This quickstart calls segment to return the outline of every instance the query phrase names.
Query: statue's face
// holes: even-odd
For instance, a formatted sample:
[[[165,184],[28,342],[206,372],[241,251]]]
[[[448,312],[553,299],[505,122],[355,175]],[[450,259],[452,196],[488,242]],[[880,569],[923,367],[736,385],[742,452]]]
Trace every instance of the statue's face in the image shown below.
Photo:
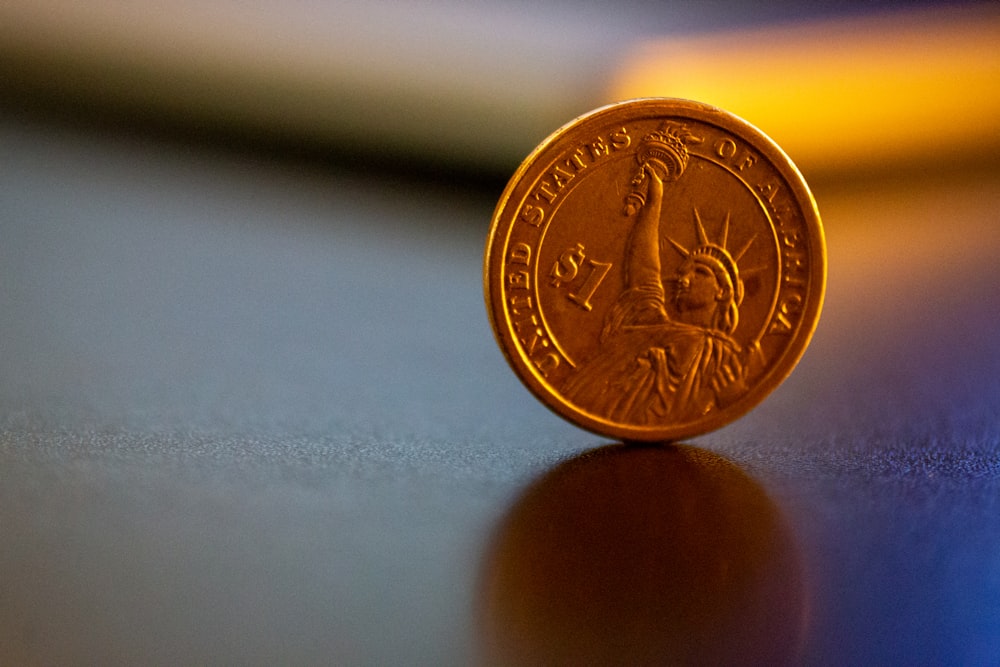
[[[722,290],[713,271],[706,265],[689,258],[683,262],[678,269],[675,281],[674,301],[679,311],[694,311],[711,307],[721,298]]]

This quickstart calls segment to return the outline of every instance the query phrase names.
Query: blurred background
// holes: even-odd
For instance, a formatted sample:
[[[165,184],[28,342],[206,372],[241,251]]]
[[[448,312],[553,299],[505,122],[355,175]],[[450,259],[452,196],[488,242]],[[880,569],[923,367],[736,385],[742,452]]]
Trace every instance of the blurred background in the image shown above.
[[[397,665],[685,663],[983,665],[1000,663],[1000,285],[1000,4],[993,2],[544,0],[365,2],[306,0],[3,0],[0,14],[0,664],[290,664]],[[827,235],[830,279],[819,329],[797,370],[762,405],[730,426],[677,447],[630,448],[578,430],[539,406],[507,368],[488,327],[480,284],[483,244],[496,199],[521,160],[549,133],[595,106],[647,94],[691,98],[727,109],[759,127],[790,154],[814,190]]]
[[[438,170],[503,179],[539,141],[568,120],[602,104],[640,96],[684,97],[715,104],[747,119],[774,137],[809,175],[838,172],[849,177],[864,168],[921,170],[930,161],[942,166],[991,160],[1000,144],[997,39],[1000,21],[996,3],[858,1],[746,3],[722,1],[706,3],[502,0],[488,3],[439,0],[351,2],[257,2],[177,0],[167,4],[138,1],[11,0],[0,7],[0,75],[5,110],[169,133],[188,139],[410,170]]]

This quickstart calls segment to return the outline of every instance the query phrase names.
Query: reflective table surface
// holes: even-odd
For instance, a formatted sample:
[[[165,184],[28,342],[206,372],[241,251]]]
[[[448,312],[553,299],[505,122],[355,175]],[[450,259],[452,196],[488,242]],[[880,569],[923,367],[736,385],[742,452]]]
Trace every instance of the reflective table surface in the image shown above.
[[[675,446],[627,447],[578,430],[539,405],[508,370],[488,328],[481,288],[482,245],[497,192],[246,159],[148,140],[73,131],[7,119],[0,133],[0,485],[0,662],[7,664],[260,664],[416,665],[719,662],[775,664],[990,664],[1000,659],[1000,291],[995,267],[1000,251],[1000,171],[989,168],[815,185],[829,244],[829,289],[819,330],[794,374],[756,410],[727,428]]]

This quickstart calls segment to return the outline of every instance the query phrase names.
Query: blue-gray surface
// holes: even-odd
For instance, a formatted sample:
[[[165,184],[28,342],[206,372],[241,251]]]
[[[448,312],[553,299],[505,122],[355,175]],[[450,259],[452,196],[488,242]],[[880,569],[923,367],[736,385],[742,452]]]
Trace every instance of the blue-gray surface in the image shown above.
[[[481,302],[481,246],[493,202],[450,189],[244,162],[141,141],[85,136],[9,122],[0,131],[0,524],[0,662],[7,664],[468,664],[477,653],[478,582],[494,531],[532,479],[605,441],[570,426],[538,405],[510,373],[492,339]],[[995,664],[1000,658],[1000,288],[994,269],[1000,249],[1000,199],[994,171],[953,180],[843,187],[818,194],[830,246],[830,288],[821,327],[797,371],[762,406],[732,426],[692,442],[733,462],[759,484],[783,514],[801,554],[806,598],[802,662],[809,664]]]

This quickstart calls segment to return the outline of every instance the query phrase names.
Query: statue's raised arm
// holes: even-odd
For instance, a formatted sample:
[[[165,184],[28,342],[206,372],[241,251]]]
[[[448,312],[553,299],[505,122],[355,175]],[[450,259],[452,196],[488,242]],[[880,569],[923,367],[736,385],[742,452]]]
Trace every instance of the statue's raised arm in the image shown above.
[[[670,320],[666,310],[660,253],[660,227],[663,209],[665,183],[676,181],[683,173],[689,158],[687,145],[700,143],[702,139],[691,134],[683,124],[666,123],[657,130],[645,136],[642,140],[636,154],[637,170],[631,184],[632,189],[625,199],[624,215],[635,219],[625,250],[624,267],[625,288],[609,314],[602,333],[602,339],[609,337],[625,326],[661,323]]]

